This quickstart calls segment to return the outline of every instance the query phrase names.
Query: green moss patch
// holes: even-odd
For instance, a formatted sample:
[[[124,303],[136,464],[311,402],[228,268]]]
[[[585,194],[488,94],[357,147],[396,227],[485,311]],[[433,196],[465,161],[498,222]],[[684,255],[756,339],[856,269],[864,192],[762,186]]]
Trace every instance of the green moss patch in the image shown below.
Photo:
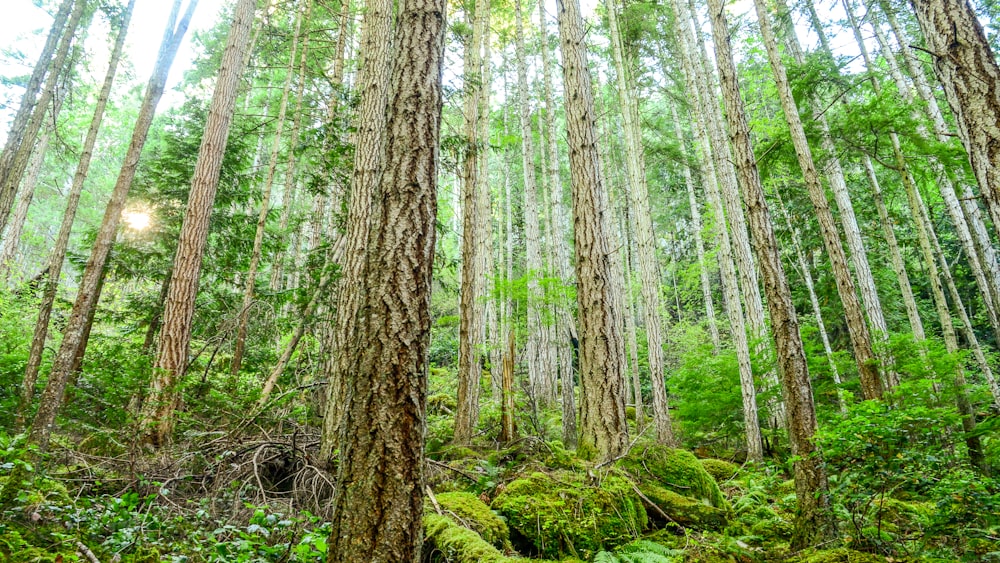
[[[681,495],[694,498],[726,511],[730,510],[729,505],[718,486],[717,482],[706,470],[693,454],[685,450],[675,449],[660,445],[650,445],[643,448],[635,448],[623,459],[618,462],[620,466],[643,483],[652,483]]]
[[[738,465],[727,461],[709,458],[700,460],[702,467],[715,479],[717,483],[727,481],[735,477],[740,468]]]
[[[474,494],[466,492],[449,492],[439,494],[436,498],[442,510],[448,515],[466,527],[476,532],[487,542],[497,547],[502,548],[509,543],[509,529],[502,519]]]
[[[493,502],[492,506],[505,517],[515,539],[523,539],[526,547],[543,557],[555,559],[570,556],[588,559],[600,549],[609,549],[632,540],[646,528],[648,515],[627,479],[613,473],[608,474],[594,483],[585,482],[582,475],[569,472],[556,472],[551,475],[536,473],[508,484],[506,488]]]

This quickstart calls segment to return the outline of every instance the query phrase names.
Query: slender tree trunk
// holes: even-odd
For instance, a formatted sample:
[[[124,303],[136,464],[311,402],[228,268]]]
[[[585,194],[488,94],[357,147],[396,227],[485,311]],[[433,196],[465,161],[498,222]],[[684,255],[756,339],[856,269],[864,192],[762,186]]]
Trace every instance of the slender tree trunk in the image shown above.
[[[302,13],[296,13],[295,23],[285,81],[282,91],[276,125],[262,197],[261,207],[258,217],[248,270],[246,275],[243,299],[237,322],[237,331],[230,373],[234,375],[239,373],[245,351],[249,314],[253,301],[258,270],[262,256],[262,250],[274,181],[277,170],[279,154],[283,139],[283,134],[297,53],[301,35]],[[286,195],[294,183],[285,185]],[[285,208],[290,209],[290,202],[286,201]],[[294,141],[290,153],[294,153]]]
[[[393,5],[392,0],[367,0],[365,7],[359,51],[363,56],[357,79],[357,90],[362,94],[355,119],[356,127],[355,153],[348,207],[348,215],[344,238],[345,244],[334,332],[333,357],[329,365],[326,408],[324,413],[320,449],[320,463],[328,464],[337,445],[339,432],[338,428],[346,398],[343,394],[343,383],[348,374],[346,366],[348,358],[339,351],[347,343],[356,341],[355,331],[364,297],[357,280],[364,280],[374,195],[381,179],[385,163],[386,108],[393,51],[392,39]]]
[[[696,144],[701,148],[700,154],[702,170],[705,177],[704,188],[714,221],[719,253],[720,274],[723,291],[723,303],[730,325],[739,368],[744,425],[748,458],[758,461],[763,461],[763,442],[760,428],[752,362],[743,307],[740,300],[740,290],[732,243],[727,225],[727,215],[720,191],[720,187],[731,180],[735,189],[735,176],[724,182],[720,180],[719,168],[726,167],[730,171],[722,175],[734,173],[731,160],[721,160],[719,153],[730,154],[728,142],[719,139],[715,134],[710,141],[708,131],[709,125],[713,120],[712,114],[717,111],[710,91],[704,88],[705,82],[698,79],[698,72],[694,57],[693,44],[695,40],[690,28],[691,15],[684,0],[675,0],[674,6],[678,16],[675,22],[676,34],[680,39],[682,60],[688,89],[696,104],[696,115],[702,118],[695,121],[694,131]],[[734,225],[732,231],[735,239],[738,231]]]
[[[594,103],[584,41],[583,23],[578,0],[557,1],[564,77],[566,119],[573,189],[573,207],[575,234],[578,307],[580,319],[581,414],[579,448],[583,456],[596,454],[602,460],[612,459],[627,447],[628,432],[624,406],[624,342],[613,295],[612,254],[608,246],[608,197],[602,185],[595,133]]]
[[[888,328],[863,239],[836,146],[824,111],[826,107],[815,93],[808,98],[813,121],[819,126],[823,169],[834,197],[857,282],[863,308],[868,320],[873,338],[879,345],[878,355],[883,366],[887,388],[892,389],[899,383],[898,376],[890,367],[894,362],[888,347]],[[777,17],[784,25],[779,26],[794,61],[800,65],[804,64],[805,58],[790,18],[790,11],[785,0],[779,0]],[[763,6],[758,12],[767,17]]]
[[[481,307],[484,296],[480,291],[486,287],[479,281],[488,273],[480,269],[484,264],[479,252],[482,248],[477,239],[484,234],[480,226],[480,192],[489,189],[482,175],[479,156],[486,141],[481,136],[480,120],[489,118],[479,113],[482,108],[480,99],[484,94],[482,49],[487,30],[485,24],[489,3],[485,0],[477,0],[474,13],[467,13],[467,19],[474,29],[465,47],[465,99],[464,108],[466,145],[464,154],[462,179],[463,207],[462,285],[460,292],[459,380],[454,439],[456,443],[465,444],[470,442],[479,418],[481,363],[484,329]]]
[[[44,162],[48,144],[55,129],[54,122],[43,131],[29,163],[13,217],[9,223],[3,237],[3,245],[0,251],[0,280],[14,281],[12,274],[27,216]]]
[[[80,154],[80,158],[67,199],[67,205],[53,250],[49,260],[46,285],[36,321],[29,357],[22,386],[21,401],[18,408],[18,419],[22,421],[32,400],[41,362],[49,326],[50,316],[58,289],[63,264],[68,250],[69,240],[83,188],[88,174],[93,152],[116,74],[135,3],[135,0],[130,0],[121,18],[119,32],[111,54],[110,61],[89,128]]]
[[[72,36],[73,30],[65,31],[75,0],[63,0],[59,7],[38,61],[35,66],[27,84],[20,103],[9,130],[3,150],[0,154],[0,213],[0,233],[3,233],[7,214],[14,201],[14,193],[7,193],[6,186],[13,185],[15,192],[19,182],[7,182],[11,175],[15,158],[24,146],[31,147],[34,143],[34,139],[27,138],[26,134],[30,118],[34,115],[38,106],[44,107],[48,103],[36,100],[47,74],[59,74],[60,70],[53,59],[61,38],[68,34]],[[77,10],[82,9],[83,0],[78,3]],[[5,205],[8,211],[2,212]],[[10,204],[4,204],[9,198]]]
[[[816,214],[825,248],[829,257],[838,291],[843,307],[861,381],[862,393],[866,399],[879,399],[884,389],[872,347],[872,340],[847,262],[846,256],[814,161],[788,80],[786,70],[778,52],[776,40],[767,11],[761,0],[755,0],[758,21],[775,78],[779,96],[806,186]]]
[[[156,64],[143,101],[123,164],[107,207],[93,248],[82,278],[75,303],[63,335],[63,340],[53,362],[48,381],[40,400],[40,405],[29,431],[29,441],[44,451],[47,447],[57,412],[62,402],[75,357],[88,325],[87,321],[97,304],[97,288],[103,279],[106,262],[115,238],[122,210],[138,165],[138,161],[154,116],[156,105],[162,95],[169,70],[197,4],[197,0],[190,0],[186,10],[178,22],[181,0],[175,0],[167,25]]]
[[[553,90],[552,68],[553,64],[549,43],[544,0],[538,1],[540,43],[542,58],[543,86],[545,108],[544,117],[546,136],[546,150],[548,154],[546,175],[548,176],[553,226],[552,242],[556,275],[563,286],[572,282],[569,248],[565,236],[569,229],[564,202],[556,124],[556,111]],[[575,448],[577,443],[574,373],[573,363],[574,349],[572,342],[577,339],[576,324],[567,305],[560,304],[556,310],[556,340],[559,344],[559,367],[561,387],[563,441],[567,448]],[[567,293],[563,290],[560,303],[569,302]]]
[[[514,418],[516,407],[514,393],[514,381],[516,346],[514,331],[508,331],[506,352],[503,357],[502,366],[501,418],[500,442],[509,443],[517,439],[517,431]]]
[[[767,207],[754,156],[745,112],[739,90],[722,0],[709,0],[709,10],[728,123],[732,141],[736,167],[740,175],[749,222],[766,292],[786,408],[787,425],[794,462],[797,507],[791,542],[792,550],[820,544],[833,537],[834,529],[829,510],[828,484],[822,455],[813,441],[817,428],[810,378],[790,289],[781,262],[772,222]]]
[[[168,442],[173,428],[173,415],[179,401],[178,386],[187,366],[193,318],[204,249],[207,239],[210,220],[240,83],[249,53],[256,0],[240,0],[236,5],[202,139],[174,261],[170,286],[167,297],[154,371],[142,416],[146,440],[158,447]]]
[[[424,441],[432,270],[435,243],[436,187],[440,126],[443,47],[446,28],[446,3],[442,0],[402,0],[396,39],[399,49],[392,71],[392,92],[389,99],[385,175],[376,194],[367,270],[363,283],[362,315],[356,318],[358,340],[342,350],[351,368],[344,382],[347,387],[337,491],[334,498],[328,559],[330,563],[366,561],[388,563],[419,562],[422,537]]]
[[[5,228],[20,185],[29,162],[31,153],[51,102],[56,94],[58,80],[67,61],[79,27],[83,20],[88,2],[81,0],[77,0],[70,15],[47,74],[44,86],[23,131],[23,135],[17,142],[16,149],[11,146],[12,156],[8,156],[6,148],[0,156],[0,233]],[[8,139],[9,146],[16,139]],[[16,136],[20,131],[12,131]]]
[[[624,134],[625,168],[630,206],[634,213],[636,246],[640,286],[644,307],[644,319],[648,342],[647,351],[652,393],[653,417],[658,441],[667,444],[675,444],[664,379],[663,340],[660,312],[660,277],[655,251],[655,238],[652,222],[651,206],[645,172],[642,138],[638,105],[634,91],[633,79],[626,68],[623,41],[618,27],[617,4],[614,0],[606,0],[609,23],[611,47],[617,78],[617,92],[622,114]]]
[[[1000,112],[1000,66],[972,6],[967,0],[910,0],[927,43],[927,50],[933,57],[935,71],[958,123],[958,131],[965,147],[995,228],[1000,235],[1000,122],[996,119]]]
[[[809,295],[814,316],[834,383],[836,391],[837,406],[842,415],[847,413],[847,405],[843,390],[842,383],[833,353],[828,333],[824,322],[818,297],[816,293],[811,271],[802,248],[801,240],[798,229],[794,227],[789,214],[777,190],[774,190],[778,200],[779,209],[785,221],[786,227],[791,235],[796,255],[796,261]]]

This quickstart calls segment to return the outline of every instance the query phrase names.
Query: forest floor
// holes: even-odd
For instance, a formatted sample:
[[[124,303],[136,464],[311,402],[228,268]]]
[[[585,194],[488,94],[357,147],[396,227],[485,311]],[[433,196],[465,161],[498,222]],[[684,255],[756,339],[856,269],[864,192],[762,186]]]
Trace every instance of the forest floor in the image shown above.
[[[1000,542],[996,527],[969,533],[974,521],[962,522],[955,502],[971,513],[991,509],[954,496],[947,503],[902,492],[868,494],[834,504],[840,533],[831,544],[796,552],[789,548],[795,505],[794,485],[783,466],[736,463],[636,440],[626,456],[605,465],[582,461],[558,441],[528,436],[506,445],[480,443],[471,448],[430,443],[425,474],[427,483],[423,561],[464,563],[534,560],[616,562],[757,562],[784,561],[804,563],[931,561],[1000,561]],[[157,453],[130,447],[112,432],[94,433],[83,439],[59,435],[42,471],[32,467],[34,481],[0,517],[0,560],[14,562],[152,563],[157,562],[280,562],[324,560],[333,487],[328,472],[316,466],[317,436],[303,427],[267,432],[249,425],[236,432],[205,432]],[[0,442],[0,482],[25,457],[16,439]],[[947,526],[948,522],[961,524],[962,534]]]

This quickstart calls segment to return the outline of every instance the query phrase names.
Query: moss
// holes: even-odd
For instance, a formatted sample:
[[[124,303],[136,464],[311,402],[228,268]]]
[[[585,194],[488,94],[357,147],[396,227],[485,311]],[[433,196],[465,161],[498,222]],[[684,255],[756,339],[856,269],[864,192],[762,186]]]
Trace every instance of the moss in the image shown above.
[[[594,485],[586,484],[581,475],[569,472],[557,472],[551,476],[541,473],[534,473],[527,478],[514,481],[493,501],[493,507],[506,517],[513,535],[519,535],[529,549],[534,549],[541,557],[554,558],[572,556],[587,559],[601,549],[608,549],[631,540],[647,526],[647,515],[638,497],[626,479],[611,472]]]
[[[770,542],[790,539],[793,531],[793,527],[791,523],[775,515],[772,517],[760,520],[753,524],[750,529],[750,533],[761,538],[766,542]]]
[[[434,454],[440,461],[450,461],[468,459],[473,459],[478,460],[481,458],[480,454],[470,448],[462,446],[446,446]]]
[[[620,466],[643,482],[653,482],[678,494],[709,502],[711,506],[729,511],[730,507],[718,486],[717,482],[705,469],[693,454],[685,450],[675,449],[660,445],[650,445],[644,448],[635,448],[623,459],[619,462]]]
[[[876,503],[871,516],[874,521],[881,519],[883,528],[891,532],[917,532],[925,527],[936,511],[935,504],[928,502],[912,502],[904,501],[893,498],[885,498]]]
[[[726,510],[717,508],[696,499],[680,495],[666,488],[649,482],[638,485],[643,494],[675,522],[681,526],[699,529],[711,529],[716,530],[724,528],[729,521],[730,513]],[[651,511],[650,515],[655,521],[659,514],[655,511]]]
[[[584,469],[584,463],[579,459],[575,457],[573,452],[566,449],[561,441],[555,440],[547,442],[548,449],[548,453],[543,459],[544,466],[554,469],[563,469],[581,471]]]
[[[838,548],[836,549],[814,551],[789,559],[787,563],[885,563],[886,559],[876,555],[856,551],[845,548]]]
[[[505,563],[510,560],[502,553],[473,530],[460,525],[448,517],[435,514],[425,514],[423,520],[425,543],[442,553],[446,561],[456,563]]]
[[[24,539],[16,530],[5,530],[0,535],[0,560],[11,563],[53,563],[62,562],[66,563],[79,561],[78,556],[73,548],[69,548],[65,551],[59,552],[53,552],[33,545]]]
[[[702,467],[718,482],[728,481],[734,477],[740,469],[738,465],[727,461],[709,458],[700,460]]]
[[[450,492],[437,495],[437,501],[444,512],[466,527],[476,532],[487,542],[495,546],[502,548],[509,543],[509,530],[503,520],[498,516],[482,501],[474,494],[466,492]]]
[[[784,481],[777,486],[774,491],[778,495],[782,495],[795,494],[795,482],[793,478],[788,480]]]

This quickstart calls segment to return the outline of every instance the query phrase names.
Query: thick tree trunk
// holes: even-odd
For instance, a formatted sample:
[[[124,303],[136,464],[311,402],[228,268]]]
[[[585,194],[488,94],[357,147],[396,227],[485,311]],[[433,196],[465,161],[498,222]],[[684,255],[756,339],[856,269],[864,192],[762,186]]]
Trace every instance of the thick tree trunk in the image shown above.
[[[71,47],[76,39],[76,33],[85,15],[87,2],[83,0],[77,0],[69,17],[45,80],[44,86],[23,131],[16,148],[11,147],[12,156],[8,156],[6,146],[4,153],[0,155],[0,233],[5,228],[16,197],[17,191],[29,162],[31,153],[51,102],[56,95],[57,83],[69,56]],[[15,136],[20,131],[11,131]],[[14,139],[8,139],[9,146]]]
[[[355,119],[356,129],[355,155],[349,197],[347,223],[344,236],[344,259],[341,265],[341,275],[332,350],[334,357],[329,364],[326,408],[324,413],[320,449],[320,463],[327,465],[337,445],[339,432],[338,427],[346,397],[342,395],[344,378],[348,376],[346,365],[347,358],[340,353],[341,347],[356,340],[355,330],[362,301],[365,297],[357,281],[364,279],[374,195],[381,179],[385,164],[386,108],[393,51],[392,37],[393,5],[392,0],[370,0],[366,3],[359,50],[363,55],[357,78],[357,89],[361,96]]]
[[[817,426],[810,378],[790,289],[782,265],[772,222],[768,211],[753,152],[745,111],[739,90],[722,0],[708,0],[717,59],[736,167],[739,172],[755,248],[760,266],[772,323],[776,355],[782,378],[782,388],[787,410],[787,425],[794,462],[797,508],[791,543],[793,550],[820,544],[833,537],[834,528],[829,511],[828,485],[822,455],[813,441]]]
[[[392,71],[392,93],[389,99],[385,175],[377,193],[366,273],[363,283],[362,315],[355,318],[358,340],[343,348],[350,367],[344,382],[347,387],[337,491],[334,500],[328,561],[332,563],[366,561],[386,563],[419,562],[422,537],[424,441],[427,376],[426,365],[430,331],[430,298],[435,237],[437,163],[442,99],[441,86],[446,4],[443,0],[402,0],[396,37],[398,52]]]
[[[96,240],[82,278],[75,303],[63,335],[63,340],[53,362],[48,382],[40,400],[40,405],[29,432],[29,441],[44,451],[47,447],[57,412],[62,402],[75,357],[87,326],[87,320],[97,304],[97,288],[101,281],[109,253],[114,242],[121,214],[138,165],[138,161],[154,116],[156,105],[162,95],[169,70],[197,4],[197,0],[191,0],[183,16],[178,20],[182,0],[175,0],[161,46],[159,56],[143,100],[124,161],[102,221]]]
[[[727,213],[719,188],[732,181],[732,189],[736,189],[735,176],[725,181],[720,180],[719,168],[724,167],[730,171],[721,174],[734,174],[728,142],[714,134],[710,140],[708,130],[714,118],[712,114],[718,111],[711,91],[705,88],[706,83],[698,77],[699,70],[694,57],[694,37],[689,23],[692,19],[686,3],[682,0],[675,0],[674,6],[678,16],[675,22],[676,35],[680,38],[681,52],[687,87],[695,103],[695,115],[701,118],[694,122],[695,142],[701,149],[700,154],[706,198],[712,211],[719,250],[718,254],[723,292],[723,304],[731,327],[733,342],[737,357],[740,379],[744,426],[748,457],[756,461],[763,461],[763,442],[760,428],[751,354],[744,311],[740,298],[739,282],[730,231],[727,227]],[[720,152],[727,155],[726,161],[720,160]],[[734,239],[739,230],[733,225]]]
[[[465,445],[470,442],[479,418],[480,387],[484,331],[482,305],[485,286],[481,281],[487,274],[482,268],[484,260],[478,253],[484,249],[477,239],[484,234],[481,226],[480,193],[489,189],[480,164],[480,153],[484,151],[485,139],[479,137],[482,131],[480,120],[489,118],[480,114],[482,107],[480,98],[485,95],[482,51],[487,31],[485,23],[489,5],[488,0],[477,0],[474,13],[467,13],[467,19],[474,31],[465,46],[464,111],[465,143],[462,179],[463,208],[462,253],[462,282],[460,292],[459,379],[455,425],[454,442]]]
[[[1000,113],[1000,66],[978,19],[968,0],[911,0],[930,53],[934,60],[934,68],[958,123],[958,131],[965,147],[995,228],[1000,234],[1000,121],[997,117]]]
[[[154,371],[142,416],[145,439],[156,446],[167,443],[172,432],[174,411],[179,400],[177,388],[187,366],[193,318],[204,249],[207,240],[210,220],[239,87],[250,46],[256,0],[240,0],[236,5],[202,139],[174,261],[170,286],[167,297]]]
[[[775,78],[779,97],[806,186],[816,214],[825,248],[829,257],[840,299],[843,305],[847,326],[860,376],[863,396],[867,399],[879,399],[884,389],[873,350],[871,337],[847,262],[846,257],[833,216],[817,171],[787,76],[786,70],[778,52],[776,40],[767,11],[761,0],[755,0],[758,21]]]
[[[253,303],[257,275],[262,255],[262,250],[270,204],[278,162],[279,153],[283,140],[283,135],[292,83],[302,24],[302,13],[296,13],[295,23],[285,81],[279,104],[279,109],[263,192],[260,211],[258,217],[248,270],[246,274],[243,299],[237,321],[237,330],[230,370],[232,375],[238,374],[241,367],[245,349],[250,309]],[[286,201],[285,208],[290,209],[290,202]],[[286,196],[291,186],[286,184]],[[290,153],[294,153],[294,144]]]
[[[595,131],[594,105],[585,47],[583,23],[578,0],[557,1],[564,76],[566,118],[573,190],[573,205],[580,325],[581,414],[579,448],[583,455],[594,455],[603,460],[612,459],[627,447],[628,432],[624,406],[624,342],[613,297],[612,254],[608,245],[608,197],[602,186]]]
[[[67,205],[48,265],[47,280],[42,300],[40,304],[22,387],[21,401],[18,409],[19,419],[23,420],[23,416],[32,400],[49,326],[50,316],[58,289],[63,264],[68,250],[70,236],[83,189],[89,170],[94,148],[117,71],[134,6],[136,0],[130,0],[121,18],[119,32],[111,54],[109,65],[80,155],[79,161],[67,199]]]

